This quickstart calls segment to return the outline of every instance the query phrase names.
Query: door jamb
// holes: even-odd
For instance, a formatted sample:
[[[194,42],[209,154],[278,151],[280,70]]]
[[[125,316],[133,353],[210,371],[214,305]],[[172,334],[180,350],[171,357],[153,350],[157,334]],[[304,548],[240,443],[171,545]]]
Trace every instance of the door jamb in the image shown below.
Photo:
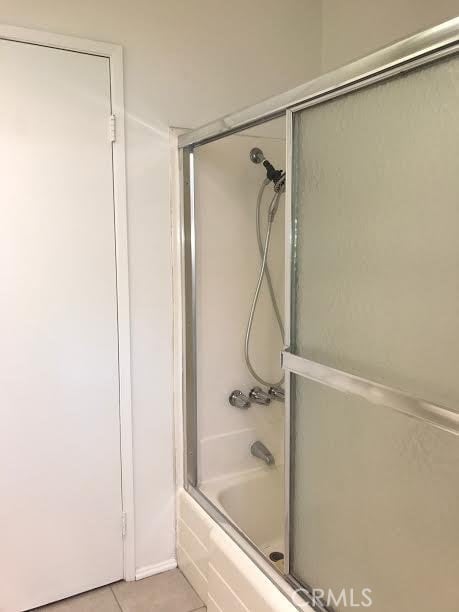
[[[124,579],[128,581],[135,580],[136,563],[135,558],[135,534],[132,409],[131,400],[131,360],[128,244],[125,151],[124,99],[123,70],[123,50],[122,46],[70,36],[8,25],[0,24],[0,39],[15,41],[105,57],[109,59],[112,114],[116,116],[116,139],[112,144],[113,174],[113,189],[115,224],[117,297],[118,319],[119,383],[120,442],[122,507],[123,517],[120,517],[120,530],[125,527],[125,533],[123,541],[123,565]]]

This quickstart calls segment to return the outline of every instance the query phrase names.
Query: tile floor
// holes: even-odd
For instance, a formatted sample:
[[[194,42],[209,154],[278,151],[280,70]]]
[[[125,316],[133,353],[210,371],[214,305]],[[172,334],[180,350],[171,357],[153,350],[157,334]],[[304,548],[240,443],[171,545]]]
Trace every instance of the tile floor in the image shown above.
[[[202,601],[194,591],[181,572],[177,569],[135,582],[120,582],[85,593],[59,602],[36,609],[39,612],[195,612],[205,612],[206,609]]]

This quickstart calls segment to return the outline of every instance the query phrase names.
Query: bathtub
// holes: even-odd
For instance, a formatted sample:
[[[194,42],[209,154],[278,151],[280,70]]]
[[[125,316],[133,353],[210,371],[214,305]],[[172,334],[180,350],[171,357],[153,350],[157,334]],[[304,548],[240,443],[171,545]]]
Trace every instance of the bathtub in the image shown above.
[[[283,570],[282,559],[277,558],[284,552],[283,534],[284,522],[284,512],[283,487],[284,477],[283,466],[276,466],[271,468],[267,467],[233,475],[223,477],[202,483],[200,489],[217,508],[222,512],[265,554],[278,569]]]

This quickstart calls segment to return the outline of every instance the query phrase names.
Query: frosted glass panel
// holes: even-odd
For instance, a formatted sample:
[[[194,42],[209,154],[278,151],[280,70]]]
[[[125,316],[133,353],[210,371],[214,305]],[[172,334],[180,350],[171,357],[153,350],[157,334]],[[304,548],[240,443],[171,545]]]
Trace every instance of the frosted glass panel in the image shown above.
[[[454,57],[385,82],[298,113],[295,128],[294,201],[298,223],[294,340],[297,353],[310,359],[398,388],[452,408],[459,405],[459,378],[457,371],[459,352],[459,170],[459,60]]]
[[[387,81],[294,114],[293,212],[296,223],[296,260],[293,292],[292,351],[305,358],[384,384],[453,409],[459,408],[459,59],[455,56]],[[432,611],[452,612],[458,610],[459,592],[459,446],[457,437],[399,413],[296,376],[292,397],[294,457],[292,517],[292,572],[302,581],[315,588],[332,589],[335,597],[346,587],[348,606],[331,603],[336,610],[349,609],[350,589],[372,588],[373,612]]]
[[[362,589],[371,588],[372,612],[457,612],[459,597],[459,530],[457,524],[459,513],[459,448],[457,437],[399,413],[371,404],[367,400],[340,392],[300,377],[295,377],[293,398],[294,414],[294,462],[295,468],[293,506],[292,572],[302,581],[316,588],[331,589],[336,598],[345,588],[347,607],[330,602],[335,610],[348,610],[352,588],[355,603],[368,601],[362,596]]]

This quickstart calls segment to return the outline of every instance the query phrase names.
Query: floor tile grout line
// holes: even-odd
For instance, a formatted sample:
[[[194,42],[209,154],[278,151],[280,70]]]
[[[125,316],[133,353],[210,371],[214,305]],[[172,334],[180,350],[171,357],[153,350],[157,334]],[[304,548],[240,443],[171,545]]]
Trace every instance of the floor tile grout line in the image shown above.
[[[115,592],[114,591],[112,586],[110,584],[110,590],[111,590],[116,602],[118,607],[121,612],[123,612],[123,609],[117,597]]]

